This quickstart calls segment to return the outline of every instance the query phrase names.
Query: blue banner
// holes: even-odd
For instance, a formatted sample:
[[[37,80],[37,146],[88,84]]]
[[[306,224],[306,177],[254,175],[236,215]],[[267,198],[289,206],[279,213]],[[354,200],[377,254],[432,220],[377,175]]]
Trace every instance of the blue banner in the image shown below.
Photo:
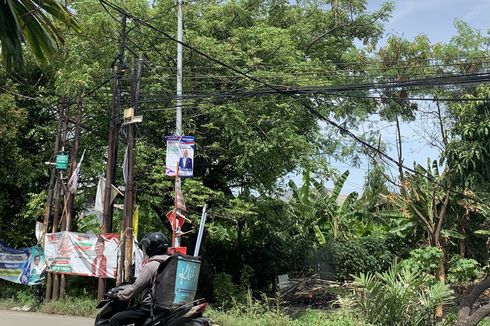
[[[35,246],[27,248],[16,249],[8,247],[4,242],[0,241],[0,278],[13,282],[26,285],[34,285],[39,284],[44,280],[46,263],[45,262],[44,252],[41,247]]]

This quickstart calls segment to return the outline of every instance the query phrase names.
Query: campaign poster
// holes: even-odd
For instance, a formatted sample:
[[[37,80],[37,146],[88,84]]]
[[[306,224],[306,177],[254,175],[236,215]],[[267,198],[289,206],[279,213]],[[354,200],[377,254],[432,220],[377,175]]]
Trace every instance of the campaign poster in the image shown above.
[[[119,242],[119,235],[110,233],[99,234],[87,233],[63,232],[46,234],[45,249],[45,253],[48,269],[49,271],[58,273],[107,278],[115,278],[117,269],[118,248]]]
[[[195,144],[195,140],[193,136],[167,136],[166,139],[167,143],[166,160],[166,175],[172,176],[176,175],[177,167],[178,165],[179,177],[192,177],[193,175],[194,158]]]
[[[45,277],[45,272],[46,266],[44,254],[42,248],[35,246],[26,248],[16,249],[8,247],[4,242],[0,241],[0,278],[13,282],[26,285],[34,285],[42,283]]]

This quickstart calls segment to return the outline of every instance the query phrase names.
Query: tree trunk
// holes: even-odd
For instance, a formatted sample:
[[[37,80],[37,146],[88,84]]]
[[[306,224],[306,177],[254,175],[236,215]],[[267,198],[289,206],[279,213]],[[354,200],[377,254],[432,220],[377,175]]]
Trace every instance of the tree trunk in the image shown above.
[[[437,279],[441,282],[445,284],[447,280],[446,272],[445,268],[446,258],[446,251],[444,247],[437,243],[437,247],[441,250],[441,257],[439,261],[439,266],[437,274]],[[436,309],[435,316],[436,314],[436,319],[437,323],[442,321],[444,311],[443,310],[443,305],[439,305]]]
[[[474,311],[473,307],[479,297],[484,291],[490,287],[490,278],[487,278],[478,284],[471,290],[469,294],[462,298],[459,308],[458,312],[458,316],[455,326],[477,326],[481,320],[489,314],[490,314],[490,304],[485,305],[478,308]]]

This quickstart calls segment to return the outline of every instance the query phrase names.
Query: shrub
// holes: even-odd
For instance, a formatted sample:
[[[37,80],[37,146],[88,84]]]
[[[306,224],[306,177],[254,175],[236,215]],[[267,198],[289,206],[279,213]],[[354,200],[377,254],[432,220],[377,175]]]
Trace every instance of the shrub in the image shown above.
[[[321,264],[327,262],[331,264],[335,270],[336,278],[341,281],[352,279],[353,274],[372,272],[380,272],[387,269],[395,258],[394,254],[391,250],[386,238],[363,237],[358,239],[338,239],[332,240],[325,246],[318,251],[317,260],[316,264]]]
[[[454,255],[450,260],[448,264],[449,265],[448,274],[448,281],[451,283],[466,283],[471,281],[475,279],[479,276],[482,271],[482,269],[477,261],[473,259],[463,258],[458,255]]]
[[[356,287],[351,296],[352,304],[355,311],[367,321],[375,325],[388,326],[399,326],[432,325],[434,321],[434,310],[438,305],[451,303],[453,299],[452,291],[446,285],[431,278],[427,275],[401,264],[394,264],[387,272],[362,274],[355,278]]]
[[[21,306],[26,305],[30,307],[35,307],[39,305],[42,300],[44,293],[44,289],[40,286],[27,286],[6,281],[0,279],[0,300],[4,301],[4,303],[10,302],[14,304],[11,306]]]
[[[239,286],[233,283],[231,275],[224,273],[219,273],[214,275],[213,284],[213,297],[215,302],[216,302],[224,308],[227,307],[231,307],[235,300],[236,297],[243,298],[240,294],[239,296],[240,290]]]
[[[439,267],[439,263],[442,253],[440,249],[436,247],[427,247],[423,248],[420,248],[410,251],[410,257],[402,261],[402,265],[416,272],[435,275],[435,274]]]

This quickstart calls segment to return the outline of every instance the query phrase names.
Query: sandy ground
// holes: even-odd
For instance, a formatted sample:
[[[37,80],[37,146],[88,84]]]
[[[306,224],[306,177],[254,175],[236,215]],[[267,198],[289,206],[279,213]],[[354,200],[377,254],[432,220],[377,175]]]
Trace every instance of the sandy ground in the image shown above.
[[[44,314],[40,313],[26,312],[8,311],[0,310],[0,325],[5,326],[92,326],[95,319],[87,318]]]

